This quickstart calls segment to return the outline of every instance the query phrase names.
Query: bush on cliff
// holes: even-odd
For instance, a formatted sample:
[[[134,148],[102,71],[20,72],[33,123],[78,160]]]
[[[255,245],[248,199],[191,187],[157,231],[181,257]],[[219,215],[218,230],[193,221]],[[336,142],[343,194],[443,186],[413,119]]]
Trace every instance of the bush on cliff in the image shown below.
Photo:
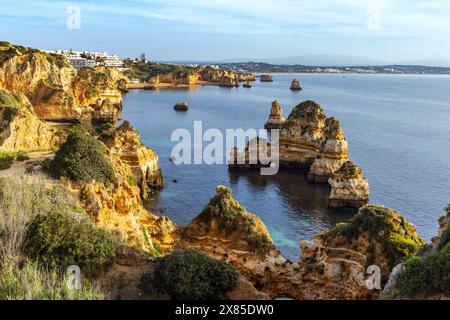
[[[93,276],[98,275],[101,270],[111,264],[115,255],[115,246],[113,238],[107,231],[97,228],[90,222],[89,218],[81,213],[71,212],[64,212],[55,210],[47,214],[37,215],[31,222],[28,227],[24,244],[24,253],[31,258],[51,267],[60,267],[65,268],[71,265],[78,265],[86,276]]]
[[[450,243],[436,251],[431,251],[420,257],[415,256],[407,260],[404,265],[404,271],[400,274],[397,287],[401,295],[412,297],[419,295],[429,295],[444,294],[448,295],[450,292]]]
[[[215,300],[226,299],[226,293],[235,287],[239,274],[233,266],[223,261],[213,259],[198,251],[189,249],[190,250],[178,250],[167,256],[157,259],[153,278],[155,287],[159,290],[168,294],[172,299],[179,300]],[[148,277],[144,276],[142,279],[142,287],[145,288]]]
[[[69,135],[67,140],[57,152],[54,159],[50,164],[50,171],[55,178],[65,177],[71,180],[89,182],[94,180],[106,184],[112,183],[116,180],[114,171],[110,164],[106,158],[104,152],[103,145],[93,137],[80,130],[74,130]]]
[[[0,171],[2,170],[6,170],[10,168],[11,167],[14,160],[14,157],[10,156],[0,156]]]

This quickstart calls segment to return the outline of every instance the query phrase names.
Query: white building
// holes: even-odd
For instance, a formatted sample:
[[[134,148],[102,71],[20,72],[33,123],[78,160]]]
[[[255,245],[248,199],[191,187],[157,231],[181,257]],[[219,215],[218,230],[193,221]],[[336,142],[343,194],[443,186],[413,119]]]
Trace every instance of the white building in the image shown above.
[[[59,54],[65,56],[69,61],[73,67],[78,69],[86,67],[91,68],[98,66],[122,68],[124,63],[117,55],[109,55],[105,52],[74,51],[72,50],[59,50],[55,51],[46,51],[44,52]]]

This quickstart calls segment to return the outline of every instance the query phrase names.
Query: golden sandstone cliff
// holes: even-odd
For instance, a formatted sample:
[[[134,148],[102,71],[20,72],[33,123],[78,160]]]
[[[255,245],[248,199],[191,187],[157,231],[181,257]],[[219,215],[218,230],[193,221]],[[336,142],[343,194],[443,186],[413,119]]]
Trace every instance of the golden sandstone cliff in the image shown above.
[[[339,121],[333,117],[327,117],[322,107],[314,101],[304,101],[294,108],[286,121],[283,116],[281,107],[276,100],[272,105],[270,116],[265,125],[265,129],[279,129],[279,168],[298,168],[306,171],[308,180],[315,182],[328,182],[332,187],[330,198],[330,206],[335,208],[346,207],[360,208],[368,203],[369,197],[369,184],[362,174],[361,170],[348,161],[348,145]],[[232,150],[229,169],[248,169],[267,165],[263,160],[263,156],[270,157],[270,144],[262,140],[252,147],[248,145],[244,151]],[[258,146],[264,143],[267,144],[260,149],[261,154],[258,153]],[[239,163],[239,157],[246,160],[245,163]],[[248,159],[255,159],[257,163],[249,163]],[[350,167],[355,168],[351,173]]]
[[[156,152],[146,146],[141,142],[139,133],[135,130],[129,122],[125,121],[119,128],[111,127],[103,131],[99,138],[110,148],[112,153],[116,154],[120,159],[130,166],[135,180],[141,191],[141,195],[145,198],[151,193],[153,189],[159,189],[163,187],[164,183],[161,171],[158,162],[158,157]]]
[[[122,100],[120,89],[124,87],[127,80],[117,69],[100,67],[95,69],[82,69],[78,71],[71,66],[66,59],[59,55],[45,53],[37,50],[9,44],[5,42],[0,42],[0,88],[23,93],[28,97],[36,113],[41,119],[63,121],[75,121],[85,118],[89,118],[101,122],[106,121],[113,122],[119,118]]]
[[[379,296],[380,290],[374,290],[367,286],[367,266],[376,265],[380,267],[382,284],[386,282],[391,270],[401,258],[412,253],[424,243],[416,234],[415,229],[406,220],[393,210],[381,207],[371,206],[362,208],[356,216],[346,224],[339,225],[328,232],[318,236],[312,241],[302,241],[301,246],[301,258],[297,264],[283,258],[272,242],[271,238],[264,225],[257,216],[250,214],[233,198],[229,189],[219,185],[215,195],[201,213],[187,226],[181,229],[181,237],[178,246],[185,248],[196,248],[218,259],[224,259],[231,263],[249,280],[254,284],[255,288],[267,294],[272,298],[281,297],[289,297],[297,299],[373,299]]]
[[[58,181],[47,174],[44,162],[32,161],[26,163],[25,176],[44,178],[46,183],[62,185],[78,198],[81,206],[96,224],[119,235],[125,245],[135,250],[157,256],[169,252],[175,248],[196,248],[217,259],[224,259],[232,263],[253,286],[271,297],[289,297],[299,299],[365,299],[378,297],[379,290],[368,289],[365,279],[368,265],[377,265],[381,268],[382,286],[386,281],[391,270],[402,258],[415,252],[424,242],[417,236],[414,228],[394,210],[376,206],[364,206],[354,218],[347,223],[338,225],[327,233],[317,236],[314,240],[301,242],[301,260],[293,263],[282,257],[263,222],[255,215],[249,213],[233,198],[230,190],[222,186],[218,187],[215,195],[200,214],[189,225],[178,227],[167,218],[154,215],[143,207],[142,198],[152,188],[161,186],[163,182],[156,153],[142,144],[138,132],[126,121],[121,127],[106,126],[94,136],[87,132],[83,133],[101,141],[103,153],[114,172],[116,179],[110,184],[94,181],[73,181],[63,178]],[[65,62],[33,50],[19,47],[7,47],[1,42],[0,87],[15,89],[21,94],[0,89],[0,151],[14,152],[57,148],[66,141],[68,133],[48,126],[40,118],[46,119],[45,112],[35,114],[35,110],[52,110],[55,119],[63,115],[67,121],[80,120],[79,114],[70,110],[76,104],[82,115],[96,115],[94,107],[79,105],[80,101],[91,102],[90,98],[84,100],[74,95],[73,87],[82,83],[68,83],[49,95],[51,103],[47,103],[40,93],[48,91],[42,84],[44,78],[64,81],[72,77],[60,74],[74,72]],[[281,153],[284,165],[310,169],[310,179],[322,181],[329,177],[332,188],[332,202],[337,206],[363,206],[368,198],[365,180],[357,167],[348,162],[347,144],[338,120],[327,118],[321,107],[308,100],[295,108],[281,129]],[[81,92],[92,83],[111,83],[122,77],[114,69],[104,82],[96,78],[97,71],[90,70],[79,76],[86,80],[85,86],[74,91]],[[442,235],[448,228],[448,216],[442,220]],[[25,73],[10,74],[18,65],[22,66]],[[112,120],[99,112],[96,120]],[[98,110],[109,110],[103,99]],[[276,107],[277,117],[283,112]],[[67,103],[71,98],[75,99],[69,107]],[[133,261],[121,262],[132,266]],[[6,60],[5,51],[11,56]],[[257,143],[267,143],[257,139]]]
[[[273,102],[272,103],[270,114],[268,119],[264,127],[269,130],[272,129],[279,129],[283,126],[286,121],[285,117],[284,119],[282,108],[277,100]]]
[[[12,93],[0,88],[0,151],[7,152],[23,151],[48,150],[55,148],[61,145],[65,139],[66,135],[65,133],[50,127],[40,120],[36,115],[31,104],[25,95],[21,93]]]

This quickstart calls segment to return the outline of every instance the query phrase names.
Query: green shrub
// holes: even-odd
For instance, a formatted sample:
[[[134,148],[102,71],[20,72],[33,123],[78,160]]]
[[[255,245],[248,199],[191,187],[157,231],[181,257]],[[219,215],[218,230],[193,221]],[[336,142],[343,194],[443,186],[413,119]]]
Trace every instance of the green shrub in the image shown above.
[[[115,255],[115,247],[113,238],[109,233],[92,225],[88,217],[81,214],[69,212],[62,212],[56,210],[44,215],[37,215],[31,222],[28,227],[24,243],[24,253],[31,258],[35,259],[42,263],[51,267],[60,267],[65,268],[71,265],[78,265],[86,276],[93,276],[98,275],[101,270],[111,264]]]
[[[80,290],[69,289],[67,286],[67,278],[54,270],[46,269],[34,262],[27,261],[24,266],[20,267],[16,266],[8,266],[2,270],[0,277],[0,300],[97,300],[104,299],[103,294],[92,286],[88,280],[84,279],[82,287]]]
[[[0,170],[6,170],[10,168],[11,167],[14,160],[14,157],[10,156],[2,156],[4,157],[0,157]]]
[[[115,182],[115,174],[113,169],[104,155],[103,145],[93,137],[79,130],[73,130],[69,135],[67,140],[56,153],[54,160],[50,164],[50,173],[56,178],[65,177],[71,180],[89,182],[93,180],[107,184]]]
[[[18,161],[22,161],[20,162],[30,160],[30,157],[28,155],[24,154],[19,154],[16,159]]]
[[[235,287],[239,274],[233,266],[223,261],[213,259],[198,251],[194,250],[177,250],[171,254],[162,258],[157,259],[153,278],[156,289],[169,294],[172,299],[179,300],[211,300],[226,299],[226,293]],[[145,288],[149,276],[144,276],[141,280],[142,287]]]
[[[438,247],[440,249],[447,245],[449,242],[450,244],[450,224],[444,231],[442,235],[441,236]]]
[[[415,257],[408,259],[405,263],[405,269],[401,274],[398,281],[398,288],[401,294],[408,296],[414,296],[422,294],[428,295],[441,294],[448,294],[450,291],[450,244],[448,244],[436,251],[425,254],[423,257]]]

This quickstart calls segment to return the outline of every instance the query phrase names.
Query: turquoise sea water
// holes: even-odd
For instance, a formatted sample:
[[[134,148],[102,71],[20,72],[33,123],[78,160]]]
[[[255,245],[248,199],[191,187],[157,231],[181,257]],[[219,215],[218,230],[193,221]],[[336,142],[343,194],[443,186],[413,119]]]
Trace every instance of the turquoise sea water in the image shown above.
[[[132,91],[124,96],[123,119],[130,121],[141,134],[143,141],[157,151],[166,183],[165,189],[148,205],[154,209],[159,209],[177,223],[185,224],[198,214],[214,194],[216,185],[223,184],[231,187],[235,198],[249,211],[260,216],[267,226],[276,244],[285,256],[293,260],[298,260],[300,240],[311,239],[316,234],[351,217],[353,212],[330,210],[326,209],[329,190],[328,184],[311,184],[299,173],[281,172],[274,177],[260,176],[259,172],[243,173],[229,173],[226,165],[187,165],[175,166],[170,161],[170,153],[176,142],[170,142],[172,130],[184,127],[193,133],[193,121],[203,120],[203,129],[216,128],[223,130],[230,128],[262,128],[269,114],[271,101],[279,99],[286,117],[299,102],[309,99],[315,100],[323,106],[328,116],[335,116],[340,120],[349,144],[351,159],[361,167],[370,184],[372,204],[380,204],[397,210],[415,224],[420,235],[428,240],[435,235],[438,227],[437,219],[441,216],[445,205],[450,202],[450,76],[360,75],[275,75],[273,83],[254,82],[252,89],[208,86],[182,90]],[[190,106],[189,112],[181,113],[173,111],[173,104],[186,100]],[[301,80],[304,90],[300,92],[292,92],[288,89],[293,78]]]

